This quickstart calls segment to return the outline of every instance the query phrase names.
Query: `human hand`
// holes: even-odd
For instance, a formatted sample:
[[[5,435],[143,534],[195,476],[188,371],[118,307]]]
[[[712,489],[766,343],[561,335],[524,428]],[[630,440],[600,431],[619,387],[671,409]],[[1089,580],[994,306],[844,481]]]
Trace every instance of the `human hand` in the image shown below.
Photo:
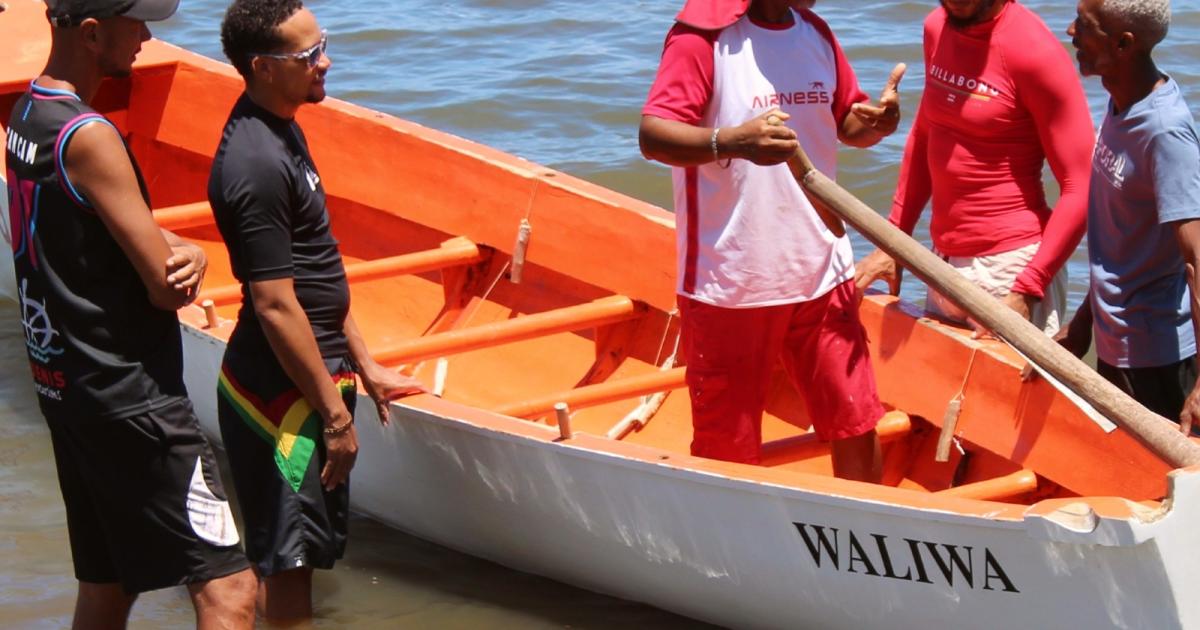
[[[1179,420],[1180,430],[1183,435],[1189,436],[1193,426],[1200,417],[1200,387],[1195,387],[1185,400],[1180,415]]]
[[[422,382],[415,378],[403,374],[398,371],[385,368],[376,363],[369,366],[365,366],[362,372],[364,388],[375,404],[381,424],[385,426],[389,425],[390,415],[389,406],[391,401],[408,395],[429,392]]]
[[[768,166],[782,163],[795,154],[799,146],[795,132],[783,124],[791,116],[777,108],[772,109],[730,130],[725,146],[727,151],[737,157],[748,160],[757,165]]]
[[[1031,320],[1032,308],[1039,300],[1035,297],[1014,291],[999,299],[1003,304],[1018,314],[1027,321]],[[974,318],[968,318],[968,322],[973,329],[972,339],[995,338],[993,332]]]
[[[880,249],[877,249],[856,264],[854,280],[857,293],[860,299],[868,287],[876,281],[881,279],[887,281],[891,296],[899,294],[903,273],[903,267],[899,266],[895,259]]]
[[[321,484],[329,492],[346,481],[356,461],[358,449],[357,436],[352,417],[344,407],[340,412],[334,414],[325,420],[322,435],[326,449],[326,461],[321,472]],[[334,429],[333,434],[328,431]]]
[[[1090,327],[1085,329],[1072,321],[1069,325],[1061,328],[1051,339],[1078,358],[1082,358],[1087,352],[1091,343]],[[1029,363],[1022,371],[1021,377],[1023,381],[1030,381],[1036,377],[1037,373]]]
[[[172,247],[172,254],[166,261],[167,282],[173,289],[186,295],[187,299],[186,303],[191,303],[199,293],[207,267],[207,258],[203,249],[196,245],[189,243]]]
[[[906,64],[900,62],[894,68],[886,81],[879,100],[877,104],[857,103],[851,106],[851,113],[857,117],[867,127],[871,129],[880,136],[887,136],[895,132],[901,119],[900,100],[898,86],[906,70]]]

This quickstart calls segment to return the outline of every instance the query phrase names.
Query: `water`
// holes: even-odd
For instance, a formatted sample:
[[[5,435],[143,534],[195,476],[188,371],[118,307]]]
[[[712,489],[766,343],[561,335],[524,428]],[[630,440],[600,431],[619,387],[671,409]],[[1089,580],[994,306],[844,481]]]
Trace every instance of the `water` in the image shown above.
[[[393,0],[359,3],[314,0],[309,4],[330,34],[331,71],[328,86],[331,95],[484,143],[668,208],[671,196],[668,170],[640,158],[636,138],[641,106],[656,68],[663,37],[682,0],[603,0],[588,3],[569,0]],[[353,522],[349,557],[334,571],[317,574],[318,625],[329,627],[605,627],[614,626],[693,627],[699,624],[646,607],[588,593],[451,552],[360,519]],[[32,395],[13,305],[0,301],[0,471],[0,585],[0,627],[55,628],[68,624],[74,591],[62,509],[47,435]],[[933,2],[820,3],[817,8],[835,30],[866,91],[875,97],[896,61],[910,64],[901,88],[905,118],[898,133],[869,151],[845,150],[841,155],[840,182],[877,210],[888,209],[904,141],[921,88],[921,22]],[[1200,37],[1200,0],[1174,1],[1173,27],[1156,58],[1192,99],[1200,93],[1200,70],[1193,64]],[[226,0],[187,0],[180,15],[154,28],[158,37],[209,56],[222,59],[217,32]],[[190,623],[190,608],[179,590],[146,595],[135,610],[135,627],[179,626]],[[1029,1],[1060,39],[1075,13],[1074,1]],[[1086,259],[1082,247],[1069,263],[1071,308],[1079,302],[1086,288]],[[1097,79],[1084,81],[1094,118],[1099,121],[1106,98]],[[920,300],[924,290],[910,277],[904,296]],[[864,255],[870,246],[856,239],[855,252]],[[926,222],[916,232],[927,241]]]

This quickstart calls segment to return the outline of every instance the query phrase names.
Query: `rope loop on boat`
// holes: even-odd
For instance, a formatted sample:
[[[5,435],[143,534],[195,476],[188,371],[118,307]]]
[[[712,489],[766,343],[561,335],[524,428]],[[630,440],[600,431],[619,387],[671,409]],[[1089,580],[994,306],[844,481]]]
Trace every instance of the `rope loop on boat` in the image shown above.
[[[958,438],[954,435],[958,418],[961,412],[961,407],[965,396],[965,389],[970,377],[979,348],[978,344],[972,350],[962,382],[958,391],[948,402],[944,414],[935,454],[935,461],[943,463],[949,461],[950,448],[952,444],[957,447],[960,453],[965,453]]]

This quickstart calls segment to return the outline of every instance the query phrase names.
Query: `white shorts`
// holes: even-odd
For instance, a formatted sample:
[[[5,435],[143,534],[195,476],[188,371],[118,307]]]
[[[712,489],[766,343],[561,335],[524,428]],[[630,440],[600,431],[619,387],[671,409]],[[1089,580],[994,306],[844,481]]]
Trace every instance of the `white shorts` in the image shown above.
[[[997,298],[1001,298],[1009,294],[1016,277],[1027,268],[1041,244],[1035,243],[1011,251],[980,257],[942,257],[965,277]],[[1032,309],[1031,322],[1049,335],[1054,335],[1060,328],[1066,307],[1067,271],[1065,263],[1046,288],[1044,296]],[[967,324],[966,316],[959,307],[947,298],[931,288],[928,292],[926,307],[927,312],[939,318],[962,324]]]

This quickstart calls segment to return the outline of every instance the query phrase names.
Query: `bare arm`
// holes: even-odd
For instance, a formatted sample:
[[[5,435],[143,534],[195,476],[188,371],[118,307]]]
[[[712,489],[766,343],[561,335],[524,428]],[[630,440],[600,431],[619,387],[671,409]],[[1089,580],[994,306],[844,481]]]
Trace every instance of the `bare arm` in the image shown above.
[[[207,262],[202,250],[175,238],[177,246],[173,248],[156,223],[143,198],[125,147],[115,129],[103,122],[82,126],[71,139],[64,158],[64,167],[71,182],[92,205],[108,230],[134,267],[146,288],[150,302],[156,307],[165,310],[175,310],[189,303],[194,297]]]
[[[282,368],[304,397],[323,419],[325,429],[339,429],[353,420],[323,361],[309,321],[296,297],[292,277],[271,280],[251,281],[249,285],[255,311],[272,351]],[[344,481],[353,467],[358,447],[355,429],[352,424],[345,431],[334,434],[323,433],[327,451],[327,461],[321,473],[321,482],[326,489],[332,489]]]
[[[717,137],[717,156],[713,153],[712,142],[713,127],[702,127],[644,114],[639,130],[639,142],[643,154],[646,158],[681,167],[700,165],[727,158],[745,159],[760,165],[780,164],[796,152],[798,145],[795,132],[785,126],[768,124],[767,118],[774,116],[785,122],[790,116],[776,108],[772,109],[736,127],[719,129]]]
[[[906,69],[906,64],[900,63],[895,66],[885,84],[878,104],[857,103],[852,106],[849,114],[843,119],[838,136],[843,143],[858,148],[870,147],[895,132],[901,119],[900,102],[898,87]]]
[[[1193,329],[1196,339],[1200,339],[1200,282],[1197,277],[1197,269],[1200,269],[1200,220],[1188,220],[1174,223],[1179,248],[1185,262]],[[1192,426],[1200,420],[1200,380],[1186,398],[1179,419],[1181,431],[1186,435],[1190,434]]]
[[[375,403],[381,424],[386,426],[390,420],[389,401],[408,394],[420,393],[428,391],[419,380],[383,366],[376,362],[370,354],[352,315],[347,315],[343,330],[348,342],[350,353],[367,392]]]

